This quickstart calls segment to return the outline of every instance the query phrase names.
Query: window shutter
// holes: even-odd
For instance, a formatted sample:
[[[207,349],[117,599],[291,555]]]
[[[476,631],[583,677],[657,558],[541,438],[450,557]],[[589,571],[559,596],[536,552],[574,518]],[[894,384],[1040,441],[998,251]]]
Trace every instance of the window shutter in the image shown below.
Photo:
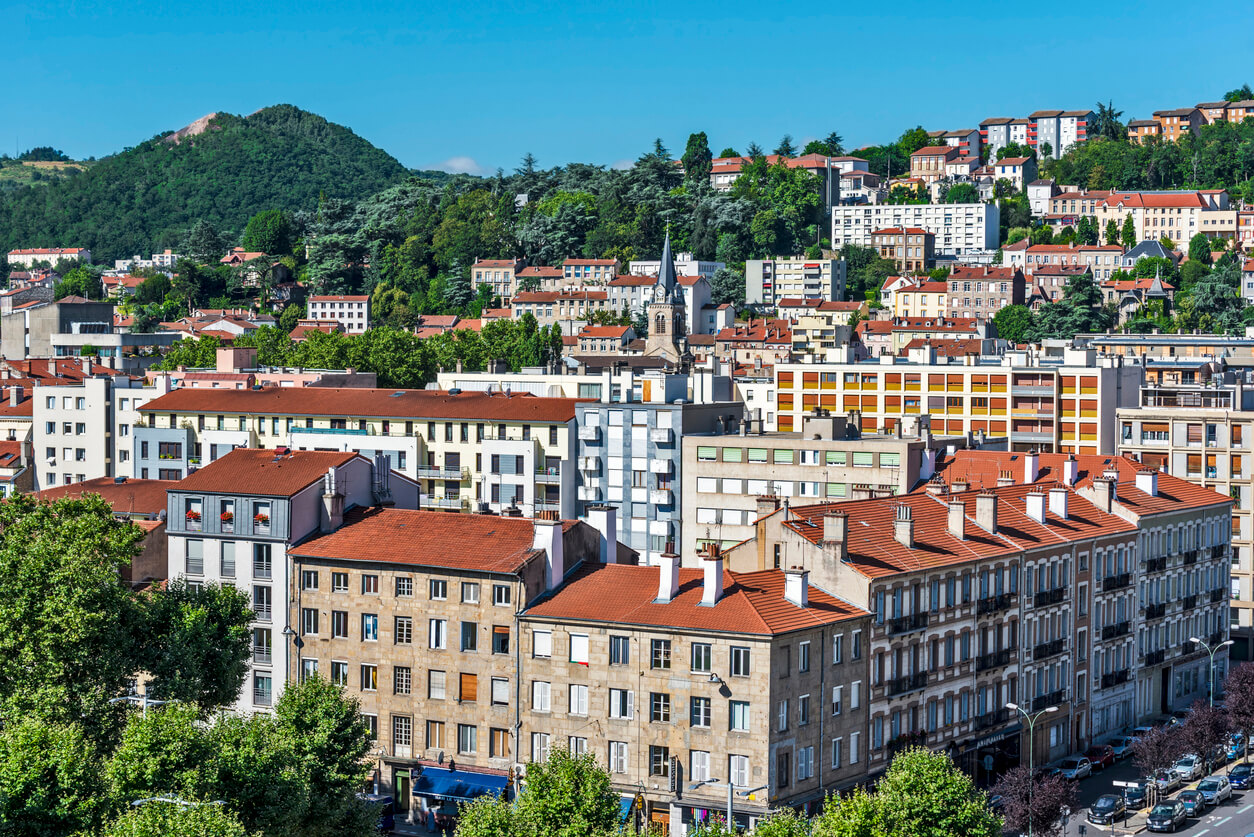
[[[628,690],[626,694],[627,696],[626,718],[630,719],[634,718],[634,691]]]
[[[463,673],[460,676],[460,700],[472,702],[477,701],[477,677],[475,674]]]

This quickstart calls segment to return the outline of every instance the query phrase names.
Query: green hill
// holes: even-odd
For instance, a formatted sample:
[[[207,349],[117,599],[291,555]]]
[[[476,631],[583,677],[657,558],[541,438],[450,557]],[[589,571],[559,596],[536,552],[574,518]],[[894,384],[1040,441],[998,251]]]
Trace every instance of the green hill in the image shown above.
[[[215,113],[178,132],[163,134],[48,185],[21,185],[0,193],[0,252],[16,247],[87,246],[99,262],[178,246],[184,232],[197,220],[206,219],[221,231],[241,232],[248,219],[262,209],[313,210],[321,195],[355,201],[403,180],[409,174],[400,162],[344,127],[289,105],[276,105],[246,117]]]

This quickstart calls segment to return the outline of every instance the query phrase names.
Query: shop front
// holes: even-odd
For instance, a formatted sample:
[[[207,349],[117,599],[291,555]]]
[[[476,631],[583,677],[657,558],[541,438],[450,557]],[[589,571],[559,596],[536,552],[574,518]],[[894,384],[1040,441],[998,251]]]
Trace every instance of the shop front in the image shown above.
[[[451,835],[455,828],[459,806],[485,795],[512,797],[510,778],[505,771],[459,768],[454,761],[443,763],[407,760],[403,763],[386,763],[386,774],[391,778],[391,789],[395,804],[395,829],[402,833],[430,833]]]

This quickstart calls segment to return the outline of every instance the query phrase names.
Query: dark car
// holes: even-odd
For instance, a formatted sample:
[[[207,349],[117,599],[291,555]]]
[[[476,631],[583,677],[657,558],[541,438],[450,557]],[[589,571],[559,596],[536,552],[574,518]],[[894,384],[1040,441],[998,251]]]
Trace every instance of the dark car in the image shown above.
[[[369,805],[377,806],[379,814],[376,830],[383,832],[391,832],[395,827],[394,814],[395,806],[393,797],[385,795],[361,793],[357,797]]]
[[[1187,815],[1184,803],[1177,798],[1160,803],[1151,810],[1147,820],[1147,830],[1157,832],[1174,832],[1187,821]]]
[[[1110,745],[1104,744],[1099,744],[1091,747],[1082,754],[1092,763],[1093,770],[1100,770],[1112,766],[1115,762],[1115,754],[1113,749]]]
[[[1124,798],[1128,808],[1131,810],[1138,810],[1145,807],[1148,803],[1148,792],[1146,784],[1142,783],[1131,787],[1124,788]]]
[[[1249,788],[1254,781],[1254,765],[1243,764],[1239,764],[1231,768],[1228,774],[1228,778],[1233,788],[1243,790]]]
[[[1089,822],[1097,824],[1110,824],[1124,817],[1126,808],[1124,798],[1114,794],[1104,794],[1098,798],[1090,808],[1087,817]]]
[[[1185,807],[1187,816],[1198,817],[1202,815],[1208,806],[1208,801],[1203,793],[1196,790],[1186,790],[1177,795],[1177,799],[1183,803]]]

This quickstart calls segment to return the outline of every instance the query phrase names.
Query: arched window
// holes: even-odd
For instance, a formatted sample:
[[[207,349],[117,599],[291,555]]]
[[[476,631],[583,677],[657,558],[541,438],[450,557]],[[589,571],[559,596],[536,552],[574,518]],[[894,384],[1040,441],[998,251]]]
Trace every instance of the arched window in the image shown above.
[[[666,334],[666,315],[663,313],[657,313],[655,320],[655,332],[660,335]]]

